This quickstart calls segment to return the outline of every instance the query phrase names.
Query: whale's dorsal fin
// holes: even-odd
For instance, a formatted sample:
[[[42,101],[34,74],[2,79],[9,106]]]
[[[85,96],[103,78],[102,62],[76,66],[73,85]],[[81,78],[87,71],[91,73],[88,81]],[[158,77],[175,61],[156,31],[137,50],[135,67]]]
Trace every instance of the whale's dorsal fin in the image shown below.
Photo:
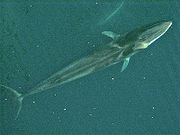
[[[113,39],[115,39],[121,35],[115,33],[111,31],[103,31],[102,34],[107,36]]]

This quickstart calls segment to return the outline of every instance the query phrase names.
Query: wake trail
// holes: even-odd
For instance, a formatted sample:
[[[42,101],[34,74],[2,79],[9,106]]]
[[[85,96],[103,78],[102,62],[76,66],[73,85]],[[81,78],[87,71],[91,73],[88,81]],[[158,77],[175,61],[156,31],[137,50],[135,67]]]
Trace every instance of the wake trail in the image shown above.
[[[108,16],[102,21],[97,24],[99,25],[103,25],[113,17],[123,6],[125,2],[125,0],[123,0],[120,5],[121,6],[119,6]]]

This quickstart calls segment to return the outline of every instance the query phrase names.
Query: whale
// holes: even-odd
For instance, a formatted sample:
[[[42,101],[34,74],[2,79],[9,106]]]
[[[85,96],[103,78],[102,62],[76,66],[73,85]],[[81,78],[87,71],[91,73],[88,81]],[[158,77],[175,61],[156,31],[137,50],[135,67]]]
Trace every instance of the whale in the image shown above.
[[[1,97],[3,94],[4,100],[11,100],[15,104],[16,104],[15,108],[15,112],[14,119],[17,119],[22,107],[22,103],[25,98],[38,93],[46,91],[78,79],[93,73],[109,67],[115,64],[122,62],[122,66],[121,71],[122,72],[128,67],[131,57],[147,48],[158,39],[165,34],[167,30],[171,27],[173,21],[169,20],[161,20],[163,21],[158,21],[136,28],[131,31],[121,35],[110,31],[106,31],[102,32],[102,34],[112,39],[112,40],[101,48],[78,60],[70,64],[52,75],[32,88],[32,89],[27,92],[23,94],[12,88],[11,87],[0,84],[0,91]],[[3,108],[0,109],[3,111]]]

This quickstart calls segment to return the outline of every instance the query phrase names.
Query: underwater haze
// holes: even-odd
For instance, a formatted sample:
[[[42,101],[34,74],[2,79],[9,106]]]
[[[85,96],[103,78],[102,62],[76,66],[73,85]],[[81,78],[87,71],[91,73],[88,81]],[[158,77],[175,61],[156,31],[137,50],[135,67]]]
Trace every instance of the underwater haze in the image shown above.
[[[7,0],[0,3],[0,84],[14,89],[23,94],[30,92],[33,87],[72,62],[81,58],[112,41],[112,39],[101,34],[104,31],[111,31],[121,35],[137,28],[157,21],[168,20],[172,21],[172,25],[166,33],[146,49],[132,57],[130,62],[125,71],[121,72],[122,62],[85,77],[28,97],[23,100],[22,108],[17,119],[15,119],[17,102],[12,99],[4,97],[5,90],[0,86],[0,135],[180,135],[180,0],[114,0],[110,1],[94,0],[79,0],[75,1],[71,0],[63,0],[59,1],[41,0],[38,1],[30,0],[13,1]],[[14,95],[5,95],[11,97]]]

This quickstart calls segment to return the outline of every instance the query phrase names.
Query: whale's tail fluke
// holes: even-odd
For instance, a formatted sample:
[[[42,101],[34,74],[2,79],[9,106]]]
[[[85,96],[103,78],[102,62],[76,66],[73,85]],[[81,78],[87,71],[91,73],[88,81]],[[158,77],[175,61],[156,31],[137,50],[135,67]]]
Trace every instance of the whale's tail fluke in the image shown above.
[[[0,84],[0,110],[1,108],[0,115],[2,117],[10,117],[10,116],[14,118],[15,119],[17,119],[21,110],[22,106],[22,102],[24,98],[24,96],[20,93],[13,89],[4,85]]]

